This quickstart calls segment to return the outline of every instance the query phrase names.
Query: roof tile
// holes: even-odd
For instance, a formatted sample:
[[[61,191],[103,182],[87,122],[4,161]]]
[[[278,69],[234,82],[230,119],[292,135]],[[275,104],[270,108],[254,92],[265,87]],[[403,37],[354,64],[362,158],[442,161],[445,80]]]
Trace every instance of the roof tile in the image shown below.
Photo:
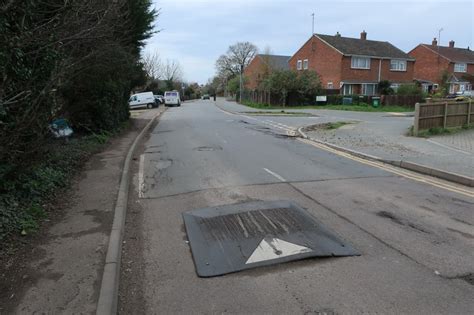
[[[357,55],[378,57],[387,58],[412,59],[409,55],[388,42],[369,40],[364,40],[355,38],[351,38],[339,36],[335,36],[319,34],[315,34],[315,35],[335,48],[345,55]]]

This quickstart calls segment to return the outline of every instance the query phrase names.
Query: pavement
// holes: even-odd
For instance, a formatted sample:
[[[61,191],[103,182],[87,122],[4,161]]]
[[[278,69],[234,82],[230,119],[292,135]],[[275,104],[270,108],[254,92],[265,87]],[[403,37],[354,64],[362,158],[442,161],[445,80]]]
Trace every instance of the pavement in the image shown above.
[[[473,191],[453,184],[395,170],[386,166],[339,154],[314,145],[309,141],[293,136],[297,126],[310,125],[324,120],[324,112],[317,111],[318,117],[280,117],[234,114],[221,110],[210,100],[185,103],[180,107],[167,110],[136,152],[131,170],[133,174],[124,236],[119,297],[119,312],[124,314],[169,313],[236,313],[241,314],[282,313],[445,313],[468,314],[474,310],[474,268]],[[212,278],[199,278],[196,273],[181,213],[195,209],[253,201],[269,201],[288,200],[298,204],[339,238],[351,244],[361,255],[350,257],[308,259],[249,270]],[[367,113],[337,113],[333,117],[376,122],[387,114],[374,113],[362,120]],[[219,100],[218,105],[230,110],[238,105]],[[388,122],[400,118],[386,117],[389,128],[399,128],[395,121],[392,126]]]
[[[162,108],[150,110],[132,110],[131,128],[119,137],[113,138],[104,151],[93,156],[86,164],[81,172],[75,179],[71,188],[58,203],[56,211],[49,216],[47,222],[33,239],[28,240],[29,244],[20,247],[15,255],[10,258],[6,265],[2,266],[2,288],[6,289],[0,294],[0,314],[58,314],[62,313],[71,314],[95,313],[98,299],[110,231],[112,225],[113,213],[124,160],[131,144],[141,130]]]
[[[308,127],[304,129],[308,137],[312,138],[383,159],[395,161],[405,161],[420,164],[435,169],[468,177],[474,178],[474,130],[468,130],[452,135],[433,136],[429,138],[422,138],[407,136],[407,132],[413,124],[412,113],[373,113],[327,110],[299,109],[295,110],[288,108],[293,112],[305,112],[318,116],[309,118],[291,117],[272,117],[271,119],[279,122],[283,119],[291,128]],[[253,112],[258,110],[222,99],[218,104],[223,108],[235,112]],[[314,125],[342,121],[351,123],[336,129],[329,130],[312,126]]]

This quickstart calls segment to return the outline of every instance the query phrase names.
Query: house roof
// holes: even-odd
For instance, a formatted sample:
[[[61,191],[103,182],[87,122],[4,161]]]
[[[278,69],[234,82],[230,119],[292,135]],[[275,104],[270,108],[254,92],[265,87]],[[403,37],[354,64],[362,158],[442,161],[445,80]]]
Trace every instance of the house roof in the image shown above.
[[[459,48],[455,47],[453,48],[445,46],[437,46],[426,44],[421,44],[424,46],[439,54],[440,55],[453,62],[462,63],[474,63],[474,52],[469,49],[465,48]]]
[[[344,55],[356,55],[376,57],[415,60],[404,52],[388,42],[369,40],[364,40],[356,38],[352,38],[339,36],[335,36],[319,34],[314,35],[324,41]]]
[[[289,68],[288,60],[292,57],[290,56],[275,55],[263,54],[259,54],[256,56],[260,57],[266,64],[268,61],[268,65],[277,70],[288,70]]]

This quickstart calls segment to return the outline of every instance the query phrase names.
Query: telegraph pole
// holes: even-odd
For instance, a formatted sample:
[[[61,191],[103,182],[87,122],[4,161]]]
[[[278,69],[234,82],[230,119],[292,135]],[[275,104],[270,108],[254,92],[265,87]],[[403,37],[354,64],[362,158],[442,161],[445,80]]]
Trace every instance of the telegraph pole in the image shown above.
[[[239,97],[239,102],[242,103],[242,84],[243,86],[242,78],[242,74],[244,66],[242,65],[240,65],[240,80]]]

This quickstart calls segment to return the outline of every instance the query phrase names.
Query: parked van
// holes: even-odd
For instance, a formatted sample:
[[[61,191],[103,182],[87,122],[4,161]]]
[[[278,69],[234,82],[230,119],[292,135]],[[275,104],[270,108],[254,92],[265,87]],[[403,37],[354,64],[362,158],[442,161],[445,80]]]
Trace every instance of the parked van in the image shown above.
[[[132,94],[129,100],[129,108],[136,108],[145,107],[150,109],[154,107],[155,107],[156,103],[155,98],[153,94],[153,92],[141,92],[143,93]]]
[[[181,105],[180,96],[179,92],[177,91],[166,91],[164,95],[165,102],[165,106],[179,106]]]

